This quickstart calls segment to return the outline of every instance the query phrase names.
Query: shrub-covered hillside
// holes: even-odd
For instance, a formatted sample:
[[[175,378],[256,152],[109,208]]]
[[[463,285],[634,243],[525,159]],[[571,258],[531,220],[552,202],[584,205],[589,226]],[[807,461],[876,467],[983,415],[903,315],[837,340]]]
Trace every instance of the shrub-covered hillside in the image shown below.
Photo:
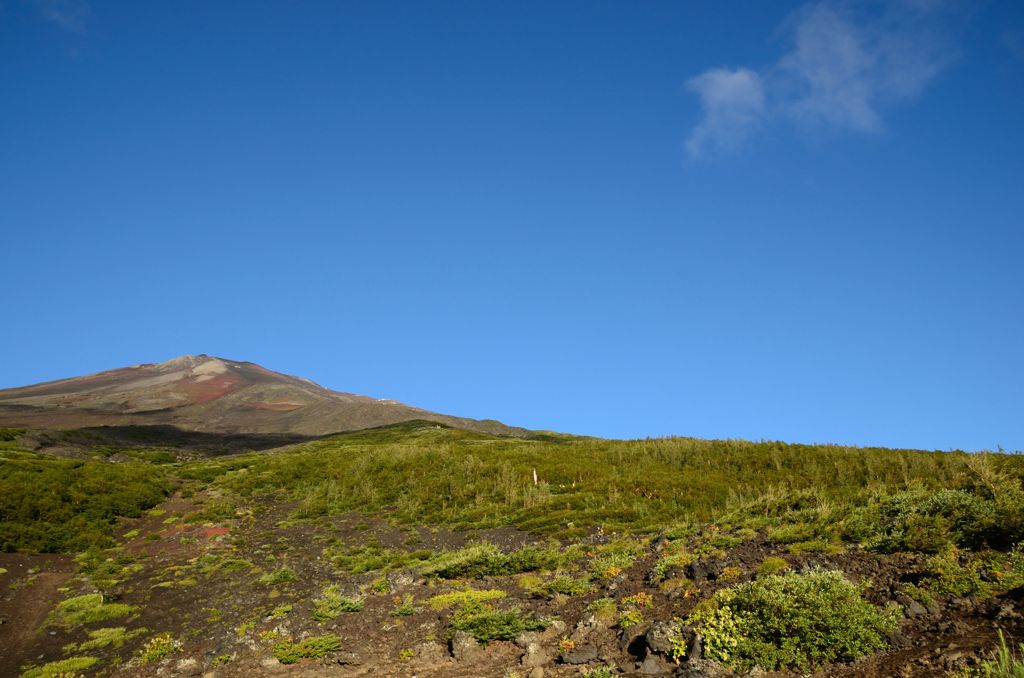
[[[549,434],[507,439],[417,421],[258,452],[198,458],[195,451],[171,446],[61,449],[61,458],[28,450],[29,433],[12,430],[0,444],[0,543],[9,555],[0,554],[0,581],[17,616],[0,625],[0,642],[17,650],[0,661],[2,675],[190,675],[197,671],[222,676],[265,674],[482,676],[740,675],[754,670],[782,675],[986,675],[1002,637],[1004,664],[1015,665],[1014,645],[1024,634],[1024,466],[1016,456],[683,439],[612,441]]]

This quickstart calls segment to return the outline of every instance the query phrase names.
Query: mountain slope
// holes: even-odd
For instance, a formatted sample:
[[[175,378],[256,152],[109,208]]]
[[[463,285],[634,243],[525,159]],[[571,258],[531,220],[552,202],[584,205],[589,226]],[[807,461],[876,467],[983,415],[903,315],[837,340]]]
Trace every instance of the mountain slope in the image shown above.
[[[456,427],[504,435],[524,435],[527,431],[489,420],[483,421],[440,414],[391,401],[329,390],[306,379],[274,372],[253,363],[201,355],[184,356],[156,364],[144,364],[18,388],[0,390],[0,426],[65,429],[92,426],[171,425],[188,430],[221,433],[287,433],[315,435],[379,426],[417,419],[437,421]]]

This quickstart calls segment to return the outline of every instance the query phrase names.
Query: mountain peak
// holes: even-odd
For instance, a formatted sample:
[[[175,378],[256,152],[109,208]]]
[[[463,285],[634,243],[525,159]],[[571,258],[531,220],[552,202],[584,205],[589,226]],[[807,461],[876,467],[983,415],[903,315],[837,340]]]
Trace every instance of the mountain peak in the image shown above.
[[[160,363],[141,364],[78,377],[0,391],[0,426],[68,429],[88,426],[171,425],[187,430],[222,433],[288,433],[318,435],[422,419],[437,421],[460,428],[517,436],[527,432],[490,421],[485,422],[435,413],[387,400],[329,390],[309,380],[275,372],[253,363],[200,354],[180,356]]]

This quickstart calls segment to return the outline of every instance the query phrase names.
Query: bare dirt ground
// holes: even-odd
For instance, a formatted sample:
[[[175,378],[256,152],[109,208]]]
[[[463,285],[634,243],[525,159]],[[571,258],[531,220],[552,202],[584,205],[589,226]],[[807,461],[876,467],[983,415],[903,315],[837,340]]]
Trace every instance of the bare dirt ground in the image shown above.
[[[18,667],[30,659],[46,655],[46,637],[39,632],[49,612],[62,597],[58,590],[72,575],[75,569],[73,560],[68,556],[50,555],[0,554],[0,567],[7,572],[0,575],[0,653],[0,676],[18,676]]]

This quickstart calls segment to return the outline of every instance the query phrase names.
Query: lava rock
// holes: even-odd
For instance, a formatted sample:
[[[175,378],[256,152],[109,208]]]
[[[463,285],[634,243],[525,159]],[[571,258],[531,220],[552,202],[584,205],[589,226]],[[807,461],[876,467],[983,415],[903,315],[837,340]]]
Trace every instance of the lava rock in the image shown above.
[[[575,650],[569,653],[563,653],[560,658],[561,663],[572,665],[580,665],[589,663],[595,661],[598,657],[598,653],[596,649],[589,647]]]
[[[462,661],[472,657],[481,651],[481,647],[475,639],[467,633],[463,631],[456,631],[451,640],[449,646],[452,657],[457,661]]]

